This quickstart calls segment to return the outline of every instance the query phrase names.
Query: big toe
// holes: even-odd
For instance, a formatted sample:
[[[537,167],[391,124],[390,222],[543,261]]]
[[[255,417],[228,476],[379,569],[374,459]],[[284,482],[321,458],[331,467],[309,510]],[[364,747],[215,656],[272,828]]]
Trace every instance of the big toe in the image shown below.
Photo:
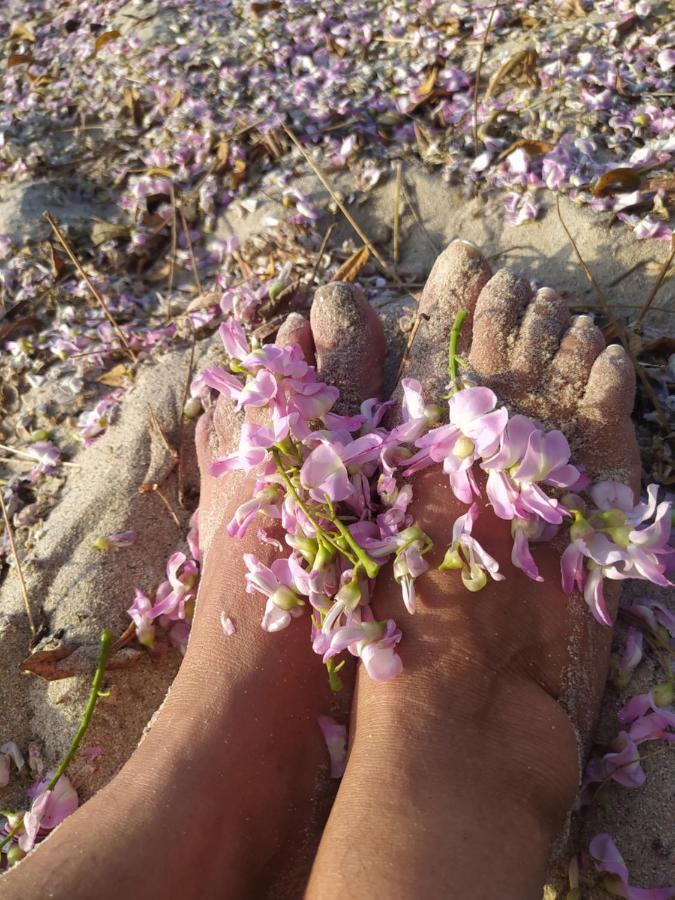
[[[315,294],[310,315],[311,328],[315,349],[317,371],[322,380],[340,389],[340,397],[336,404],[336,412],[347,414],[357,411],[364,399],[381,396],[385,350],[385,339],[381,322],[364,293],[358,286],[344,282],[334,282],[318,288]]]

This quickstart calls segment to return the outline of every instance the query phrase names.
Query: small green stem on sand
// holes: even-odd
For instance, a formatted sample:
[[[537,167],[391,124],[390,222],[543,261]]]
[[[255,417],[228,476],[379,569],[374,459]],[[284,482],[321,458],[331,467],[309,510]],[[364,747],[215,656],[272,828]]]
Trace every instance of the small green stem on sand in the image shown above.
[[[113,636],[111,631],[105,629],[101,635],[98,662],[86,707],[79,727],[67,752],[47,786],[47,790],[52,790],[69,765],[77,750],[82,739],[88,728],[98,699],[100,695],[101,686],[108,657],[111,649]]]
[[[458,368],[457,345],[462,326],[468,314],[467,310],[462,307],[457,313],[450,333],[448,363],[448,372],[452,383],[451,391],[458,377]]]
[[[52,791],[72,760],[88,728],[98,699],[101,694],[101,687],[107,661],[111,650],[113,637],[112,632],[106,629],[101,633],[100,646],[97,667],[86,706],[82,718],[80,725],[74,737],[66,754],[46,787],[46,791]],[[0,843],[0,851],[11,839],[23,826],[23,815]]]

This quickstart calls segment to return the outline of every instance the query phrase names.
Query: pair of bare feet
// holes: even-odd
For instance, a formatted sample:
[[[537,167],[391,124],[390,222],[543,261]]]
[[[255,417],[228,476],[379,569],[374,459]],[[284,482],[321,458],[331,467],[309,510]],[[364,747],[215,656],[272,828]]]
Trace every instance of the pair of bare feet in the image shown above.
[[[222,400],[199,422],[197,446],[202,476],[200,519],[204,564],[197,613],[185,661],[155,724],[120,774],[2,882],[7,899],[37,897],[301,897],[333,898],[338,896],[540,898],[548,856],[575,795],[583,746],[592,726],[606,674],[610,632],[593,621],[580,597],[566,598],[559,586],[559,555],[552,544],[534,550],[545,582],[537,585],[510,565],[510,528],[491,514],[478,522],[508,581],[471,595],[435,570],[460,507],[439,470],[427,470],[416,477],[413,514],[438,548],[429,573],[418,580],[419,612],[404,619],[403,675],[383,685],[351,672],[339,701],[330,693],[323,668],[308,646],[308,619],[299,619],[281,636],[261,631],[259,603],[244,593],[242,553],[255,549],[264,563],[276,556],[272,546],[228,539],[224,526],[248,489],[245,478],[216,481],[207,474],[208,463],[236,443],[237,418]],[[477,376],[511,407],[565,431],[576,459],[596,478],[614,478],[639,486],[639,462],[630,416],[634,390],[632,366],[620,348],[608,347],[588,316],[569,321],[564,302],[548,288],[532,296],[527,282],[502,269],[493,276],[477,249],[457,240],[438,258],[421,299],[422,322],[405,375],[420,379],[430,400],[441,395],[446,372],[448,331],[459,307],[470,310],[460,346]],[[281,330],[279,340],[299,343],[324,379],[338,386],[351,405],[380,392],[385,348],[380,323],[360,293],[346,284],[318,290],[309,323],[293,315]],[[351,706],[349,765],[335,797],[317,717],[328,712],[345,715]],[[378,617],[403,618],[399,589],[385,571],[379,579],[373,606]],[[237,622],[237,635],[225,639],[218,622],[223,611]]]

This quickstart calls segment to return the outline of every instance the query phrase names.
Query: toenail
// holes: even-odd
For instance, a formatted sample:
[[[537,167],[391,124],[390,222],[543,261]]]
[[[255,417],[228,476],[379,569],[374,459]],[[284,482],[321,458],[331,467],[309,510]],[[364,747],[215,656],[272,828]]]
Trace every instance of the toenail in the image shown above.
[[[572,323],[573,327],[586,327],[590,326],[594,324],[594,320],[592,316],[584,314],[582,314],[573,318]]]
[[[464,246],[468,254],[477,257],[481,257],[481,253],[477,245],[470,241],[463,239],[457,239],[452,243],[456,244],[460,244]]]
[[[537,300],[548,301],[553,301],[558,299],[558,295],[556,291],[549,287],[542,287],[537,291],[536,298]]]
[[[617,358],[626,356],[626,353],[622,345],[618,344],[611,344],[606,348],[606,352],[610,355]]]

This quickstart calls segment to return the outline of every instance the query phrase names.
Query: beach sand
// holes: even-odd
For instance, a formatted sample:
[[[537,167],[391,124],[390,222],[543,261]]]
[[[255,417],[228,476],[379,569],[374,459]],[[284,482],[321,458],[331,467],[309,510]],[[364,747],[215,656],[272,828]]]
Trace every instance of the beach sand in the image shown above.
[[[15,740],[24,751],[32,740],[40,743],[47,766],[57,763],[77,727],[89,687],[100,631],[106,627],[121,635],[128,623],[127,610],[137,586],[151,592],[163,578],[166,559],[175,549],[182,549],[198,486],[192,442],[194,423],[180,427],[180,407],[188,371],[189,348],[160,352],[141,364],[135,383],[123,399],[118,419],[97,442],[72,457],[76,467],[58,470],[64,481],[55,507],[30,528],[23,567],[30,601],[47,623],[47,650],[60,645],[79,648],[56,667],[79,673],[50,682],[19,670],[28,653],[30,634],[15,568],[0,586],[0,703],[3,740]],[[552,203],[541,221],[515,228],[504,228],[495,201],[466,197],[421,167],[405,171],[405,182],[423,229],[407,206],[401,218],[399,273],[422,283],[437,252],[453,237],[471,238],[497,264],[524,270],[538,283],[557,286],[575,311],[595,310],[598,299],[577,262]],[[97,758],[80,753],[68,771],[83,801],[105,783],[129,756],[175,675],[181,657],[162,639],[152,654],[131,643],[106,675],[111,694],[101,701],[82,748],[101,747]],[[612,833],[629,866],[632,882],[644,887],[665,884],[672,875],[673,840],[666,785],[675,783],[673,756],[657,752],[645,763],[647,786],[633,793],[614,784],[605,789],[602,803],[580,819],[584,847],[590,835],[602,830]],[[668,250],[662,242],[636,241],[623,226],[609,227],[606,218],[562,201],[564,221],[578,240],[588,264],[619,314],[643,301]],[[384,323],[391,344],[386,371],[390,390],[406,340],[415,299],[389,291],[372,300]],[[355,215],[377,247],[390,247],[394,189],[393,178],[371,192],[364,203],[352,205]],[[155,493],[138,493],[142,483],[160,481],[173,461],[162,440],[149,423],[151,409],[175,447],[180,444],[187,508],[178,506],[176,473],[166,481],[166,494],[180,519],[179,527]],[[654,660],[646,661],[624,693],[608,687],[597,736],[604,742],[616,734],[616,711],[627,697],[650,687],[656,677]],[[217,223],[220,235],[236,232],[243,242],[261,226],[269,202],[263,194],[254,214],[230,212]],[[103,553],[90,547],[95,537],[126,530],[139,533],[132,547]],[[22,805],[30,777],[15,778],[0,794],[3,808]],[[218,339],[212,335],[196,342],[196,370],[219,358]],[[318,207],[326,210],[328,198],[309,172],[299,177],[304,190],[311,190]],[[356,237],[338,213],[336,242]],[[672,288],[665,287],[659,305],[672,304]],[[632,273],[614,285],[613,280],[630,269]],[[48,476],[44,484],[59,487],[56,479]]]

